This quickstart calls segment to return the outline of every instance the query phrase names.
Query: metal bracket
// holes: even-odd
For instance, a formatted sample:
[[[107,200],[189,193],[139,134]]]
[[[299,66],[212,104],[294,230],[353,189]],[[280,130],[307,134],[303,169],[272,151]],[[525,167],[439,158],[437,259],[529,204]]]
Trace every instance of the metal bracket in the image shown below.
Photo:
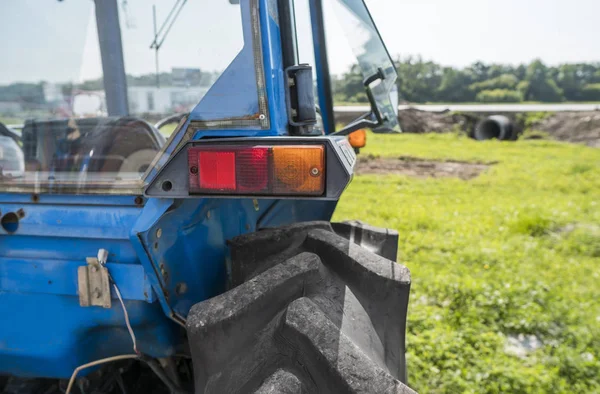
[[[100,264],[97,258],[86,258],[88,266],[78,266],[78,288],[80,307],[101,306],[105,308],[111,308],[111,298],[109,277],[107,268]]]

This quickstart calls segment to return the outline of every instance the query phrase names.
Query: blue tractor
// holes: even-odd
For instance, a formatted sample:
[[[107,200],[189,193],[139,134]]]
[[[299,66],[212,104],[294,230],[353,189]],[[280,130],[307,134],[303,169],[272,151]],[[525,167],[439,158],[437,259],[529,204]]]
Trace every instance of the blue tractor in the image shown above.
[[[64,67],[52,67],[70,56],[71,44],[83,40],[74,28],[87,13],[76,8],[89,6],[96,25],[102,77],[85,85],[106,103],[92,110],[70,99],[71,113],[47,112],[57,89],[44,84],[44,102],[22,100],[16,114],[22,117],[19,128],[0,126],[0,393],[408,393],[405,353],[405,329],[410,283],[409,270],[396,262],[398,233],[357,222],[330,223],[336,204],[352,178],[357,155],[346,137],[355,130],[369,128],[377,132],[398,132],[396,71],[363,0],[306,0],[306,13],[301,15],[297,0],[178,0],[162,30],[153,29],[157,71],[155,82],[130,75],[124,53],[132,48],[124,30],[142,22],[129,20],[132,6],[151,8],[145,1],[96,0],[92,2],[38,0],[34,9],[30,0],[3,2],[3,18],[9,24],[26,14],[10,12],[27,6],[27,18],[6,42],[25,56],[47,55],[54,36],[35,33],[46,22],[61,32],[60,49],[47,58],[23,62],[12,71],[22,73],[37,64],[58,75]],[[187,109],[156,124],[175,128],[168,138],[148,121],[164,99],[150,95],[165,81],[158,69],[159,38],[173,28],[210,27],[204,36],[190,34],[177,44],[189,49],[224,45],[218,34],[237,34],[238,43],[220,72],[208,75],[192,70],[172,72],[170,86],[185,84],[165,97],[182,105],[205,85],[202,97]],[[325,7],[331,7],[345,29],[362,76],[370,111],[343,128],[335,123]],[[307,20],[310,42],[299,36],[300,16]],[[311,62],[300,60],[299,51],[309,45]],[[203,51],[203,58],[218,58],[227,51]],[[132,63],[151,50],[135,48]],[[7,53],[0,75],[10,71],[11,59]],[[37,47],[17,43],[35,36]]]

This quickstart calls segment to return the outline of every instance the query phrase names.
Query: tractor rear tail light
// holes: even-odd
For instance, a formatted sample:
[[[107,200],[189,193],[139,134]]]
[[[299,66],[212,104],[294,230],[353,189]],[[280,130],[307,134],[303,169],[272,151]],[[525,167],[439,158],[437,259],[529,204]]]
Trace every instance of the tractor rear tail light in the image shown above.
[[[337,200],[352,178],[357,157],[346,136],[302,137],[287,137],[253,137],[205,139],[196,141],[188,141],[166,160],[156,165],[156,175],[150,175],[145,181],[144,194],[149,197],[168,198],[240,198]]]
[[[257,195],[290,195],[319,196],[324,194],[325,188],[325,148],[321,145],[238,146],[220,145],[216,146],[196,146],[188,148],[189,194]]]

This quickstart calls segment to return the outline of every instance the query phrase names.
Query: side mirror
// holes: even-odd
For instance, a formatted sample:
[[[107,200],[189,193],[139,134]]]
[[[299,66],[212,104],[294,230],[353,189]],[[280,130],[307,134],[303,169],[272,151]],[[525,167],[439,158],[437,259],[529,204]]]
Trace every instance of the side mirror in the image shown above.
[[[399,111],[399,99],[398,88],[396,84],[394,84],[389,93],[389,98],[391,105],[393,109],[394,116],[398,119]],[[399,131],[388,127],[384,123],[384,125],[378,127],[372,130],[376,133],[380,132],[382,133],[395,132]]]
[[[357,130],[365,128],[370,128],[375,132],[379,131],[383,132],[388,131],[384,129],[388,119],[386,115],[382,113],[379,107],[373,91],[372,85],[382,84],[386,77],[383,69],[379,68],[377,72],[365,79],[363,83],[371,108],[370,112],[362,115],[340,130],[331,135],[348,135]],[[397,89],[396,92],[396,102],[398,101],[397,96]],[[396,104],[396,111],[398,110],[398,106]]]

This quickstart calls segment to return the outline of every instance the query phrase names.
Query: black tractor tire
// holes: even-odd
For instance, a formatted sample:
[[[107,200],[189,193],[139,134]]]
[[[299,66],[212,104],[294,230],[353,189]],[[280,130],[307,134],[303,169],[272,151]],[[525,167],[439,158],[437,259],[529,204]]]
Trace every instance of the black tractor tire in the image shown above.
[[[231,261],[231,291],[192,306],[188,316],[187,328],[194,369],[195,393],[379,393],[414,393],[406,384],[405,329],[411,275],[407,268],[395,262],[398,238],[397,232],[364,225],[358,222],[333,224],[325,222],[312,222],[261,231],[238,237],[230,241]]]

